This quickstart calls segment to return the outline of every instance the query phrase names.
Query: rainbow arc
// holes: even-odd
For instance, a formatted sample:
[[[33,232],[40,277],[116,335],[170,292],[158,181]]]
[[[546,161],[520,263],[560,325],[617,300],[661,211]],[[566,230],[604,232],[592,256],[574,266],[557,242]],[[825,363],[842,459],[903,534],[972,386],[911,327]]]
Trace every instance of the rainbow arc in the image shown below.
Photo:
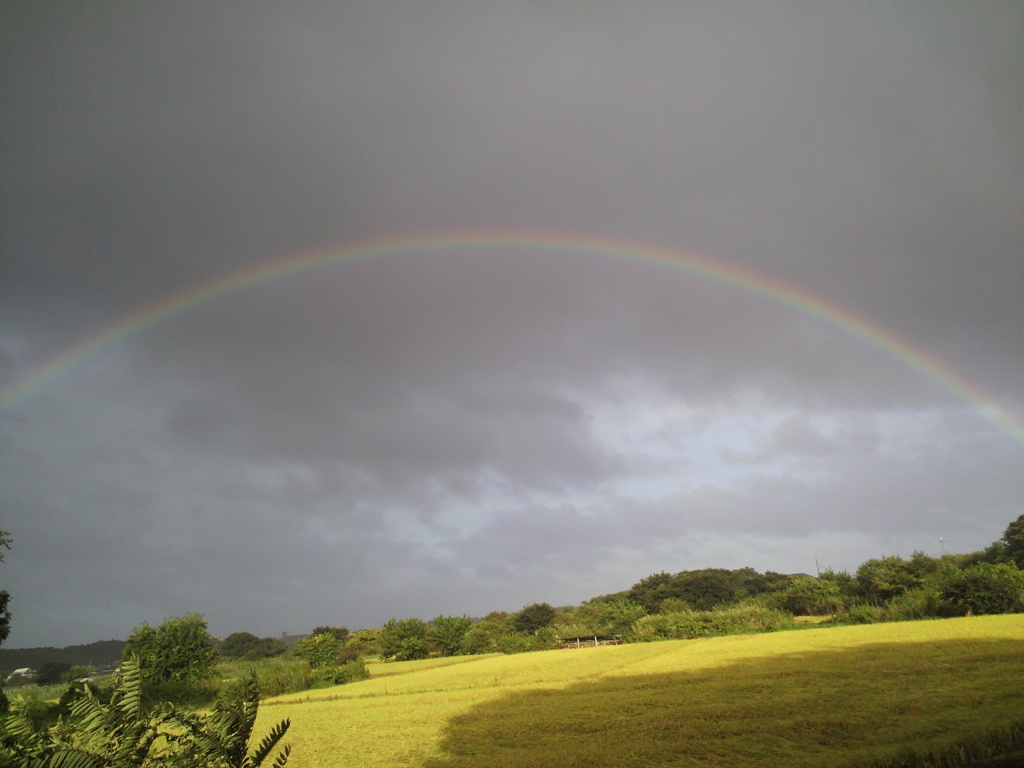
[[[794,286],[720,262],[662,248],[588,237],[528,232],[483,232],[444,233],[375,239],[362,243],[290,256],[219,277],[145,307],[100,330],[14,382],[0,393],[0,413],[14,407],[48,384],[64,376],[88,360],[153,327],[226,296],[264,284],[344,264],[399,256],[478,251],[515,253],[525,251],[570,254],[651,265],[676,273],[721,284],[781,305],[833,327],[888,356],[920,374],[955,398],[964,402],[1017,444],[1024,447],[1024,422],[1002,409],[976,385],[922,350],[914,347],[893,333],[844,308],[824,300]]]

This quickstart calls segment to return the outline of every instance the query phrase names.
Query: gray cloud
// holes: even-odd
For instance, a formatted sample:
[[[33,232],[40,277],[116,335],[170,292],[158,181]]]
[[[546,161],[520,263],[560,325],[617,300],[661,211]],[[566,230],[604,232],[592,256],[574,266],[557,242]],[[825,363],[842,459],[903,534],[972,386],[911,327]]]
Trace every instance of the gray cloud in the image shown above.
[[[621,589],[653,571],[716,566],[811,572],[809,553],[840,569],[884,553],[986,546],[1021,512],[1020,442],[908,359],[765,296],[636,260],[527,245],[514,248],[419,252],[348,262],[237,292],[183,312],[71,368],[0,414],[0,499],[15,545],[2,568],[14,599],[12,645],[61,644],[124,635],[137,623],[191,610],[205,611],[218,633],[301,631],[317,624],[377,625],[394,616],[510,610],[537,599],[562,604]],[[1013,1],[985,6],[650,3],[642,7],[562,0],[549,4],[460,2],[419,6],[366,2],[191,6],[6,4],[0,14],[0,195],[0,386],[8,387],[111,324],[211,280],[297,255],[395,235],[468,231],[549,232],[704,256],[858,315],[987,394],[1009,415],[1024,413],[1024,313],[1020,299],[1024,185],[1023,10]]]

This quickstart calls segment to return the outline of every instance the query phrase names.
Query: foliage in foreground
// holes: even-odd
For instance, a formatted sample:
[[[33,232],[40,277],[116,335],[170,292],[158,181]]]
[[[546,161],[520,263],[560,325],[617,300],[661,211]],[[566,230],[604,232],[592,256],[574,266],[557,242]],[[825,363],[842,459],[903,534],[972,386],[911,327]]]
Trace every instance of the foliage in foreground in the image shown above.
[[[255,679],[248,680],[233,699],[220,701],[208,715],[180,712],[168,703],[147,711],[142,698],[143,676],[137,657],[124,660],[122,674],[116,682],[109,702],[104,702],[86,685],[71,702],[69,717],[40,730],[23,711],[15,710],[3,719],[0,734],[0,766],[34,768],[146,768],[158,766],[177,768],[258,768],[274,752],[290,725],[288,720],[281,721],[250,751],[250,744],[258,710],[259,692]],[[272,765],[281,768],[286,764],[291,747],[283,746]]]

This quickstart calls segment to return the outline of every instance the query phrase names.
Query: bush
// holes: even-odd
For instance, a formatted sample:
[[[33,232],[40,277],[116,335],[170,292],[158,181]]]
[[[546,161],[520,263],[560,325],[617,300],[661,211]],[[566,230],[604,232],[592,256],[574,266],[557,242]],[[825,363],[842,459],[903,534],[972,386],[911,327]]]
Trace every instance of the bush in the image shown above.
[[[980,563],[968,568],[948,574],[939,588],[939,598],[952,615],[979,615],[1024,612],[1024,573],[1013,565],[1002,563],[998,564]]]
[[[913,621],[939,617],[943,614],[940,601],[933,589],[920,589],[891,600],[885,607],[886,621]]]
[[[146,623],[135,628],[126,641],[123,660],[138,656],[148,694],[164,698],[175,691],[179,691],[190,698],[211,675],[219,657],[214,639],[207,630],[208,623],[200,613],[190,613],[181,617],[171,617],[155,628]],[[158,695],[154,689],[158,684],[162,690]]]
[[[845,611],[834,616],[826,624],[839,625],[845,625],[868,624],[889,621],[889,615],[884,607],[864,603],[860,603],[848,607]]]
[[[649,615],[637,621],[633,629],[633,637],[643,641],[703,638],[739,634],[770,632],[793,626],[792,617],[784,612],[753,601],[749,601],[740,604],[709,611],[688,611],[676,613]]]
[[[639,604],[622,599],[614,599],[606,601],[585,603],[564,619],[572,624],[563,624],[556,627],[562,637],[590,635],[629,635],[635,623],[646,615],[646,610]]]
[[[821,579],[808,576],[800,576],[792,579],[784,589],[771,596],[772,603],[781,609],[795,616],[822,616],[836,614],[843,609],[843,601],[839,584],[833,580]]]

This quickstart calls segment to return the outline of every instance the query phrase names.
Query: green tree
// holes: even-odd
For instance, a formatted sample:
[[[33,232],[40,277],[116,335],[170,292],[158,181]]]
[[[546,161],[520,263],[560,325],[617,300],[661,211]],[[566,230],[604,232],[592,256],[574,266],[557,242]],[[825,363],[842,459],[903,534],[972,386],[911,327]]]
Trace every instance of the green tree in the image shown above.
[[[671,597],[682,599],[677,595],[671,594],[671,587],[674,577],[670,574],[664,571],[643,578],[629,589],[626,594],[627,599],[644,607],[648,614],[658,613],[662,600]]]
[[[35,681],[38,685],[54,685],[70,681],[66,678],[72,669],[72,665],[68,662],[54,661],[50,661],[42,663],[36,672]]]
[[[920,568],[898,556],[893,555],[880,558],[869,559],[859,566],[854,578],[858,595],[873,603],[884,603],[924,584],[924,577]]]
[[[459,655],[462,651],[463,639],[473,624],[467,616],[447,616],[439,615],[433,619],[429,634],[430,644],[434,646],[441,655],[447,657]]]
[[[500,635],[512,633],[510,614],[500,611],[487,614],[483,619],[472,625],[463,637],[461,654],[472,655],[496,652]]]
[[[208,631],[208,623],[201,614],[193,612],[180,617],[169,617],[157,628],[145,623],[135,628],[126,641],[123,659],[127,659],[134,655],[139,658],[144,681],[156,683],[171,682],[195,685],[209,678],[218,659],[216,642]]]
[[[398,621],[392,617],[381,629],[379,640],[379,649],[381,660],[394,659],[400,661],[428,658],[428,641],[429,627],[424,621],[414,618]]]
[[[762,574],[748,567],[736,570],[712,568],[680,572],[674,575],[663,572],[646,577],[629,589],[625,596],[631,601],[642,605],[648,613],[671,612],[672,608],[663,611],[661,607],[665,600],[679,600],[696,610],[709,610],[713,608],[738,602],[748,597],[774,592],[785,587],[789,577],[771,571]]]
[[[349,634],[349,630],[345,627],[334,627],[325,625],[314,628],[310,635],[327,634],[331,634],[344,644]]]
[[[331,633],[321,633],[310,636],[299,641],[293,650],[293,654],[297,657],[306,660],[313,669],[323,668],[336,665],[342,643]]]
[[[6,589],[0,592],[0,646],[5,642],[10,632],[10,625],[11,615],[8,607],[10,596]],[[10,533],[4,531],[0,531],[0,563],[4,558],[4,553],[2,549],[10,549]],[[9,710],[9,701],[0,687],[0,716]]]
[[[339,663],[346,663],[374,653],[378,646],[380,630],[376,628],[368,628],[349,633],[338,657]]]
[[[676,593],[671,596],[680,598],[697,610],[708,610],[737,601],[741,595],[739,589],[743,580],[733,572],[726,569],[709,568],[679,573],[673,581]]]
[[[279,656],[287,651],[287,646],[278,638],[260,638],[248,632],[236,632],[225,638],[219,645],[219,652],[224,658],[251,660],[252,661]]]
[[[1001,541],[1005,556],[1019,568],[1024,568],[1024,513],[1015,520],[1011,522],[1005,531]]]
[[[540,629],[550,626],[556,615],[555,609],[549,604],[545,602],[532,604],[524,607],[514,616],[513,626],[516,632],[536,633]]]
[[[219,653],[226,658],[238,659],[242,658],[259,642],[259,638],[254,634],[247,632],[236,632],[229,635],[220,642],[219,647]]]

